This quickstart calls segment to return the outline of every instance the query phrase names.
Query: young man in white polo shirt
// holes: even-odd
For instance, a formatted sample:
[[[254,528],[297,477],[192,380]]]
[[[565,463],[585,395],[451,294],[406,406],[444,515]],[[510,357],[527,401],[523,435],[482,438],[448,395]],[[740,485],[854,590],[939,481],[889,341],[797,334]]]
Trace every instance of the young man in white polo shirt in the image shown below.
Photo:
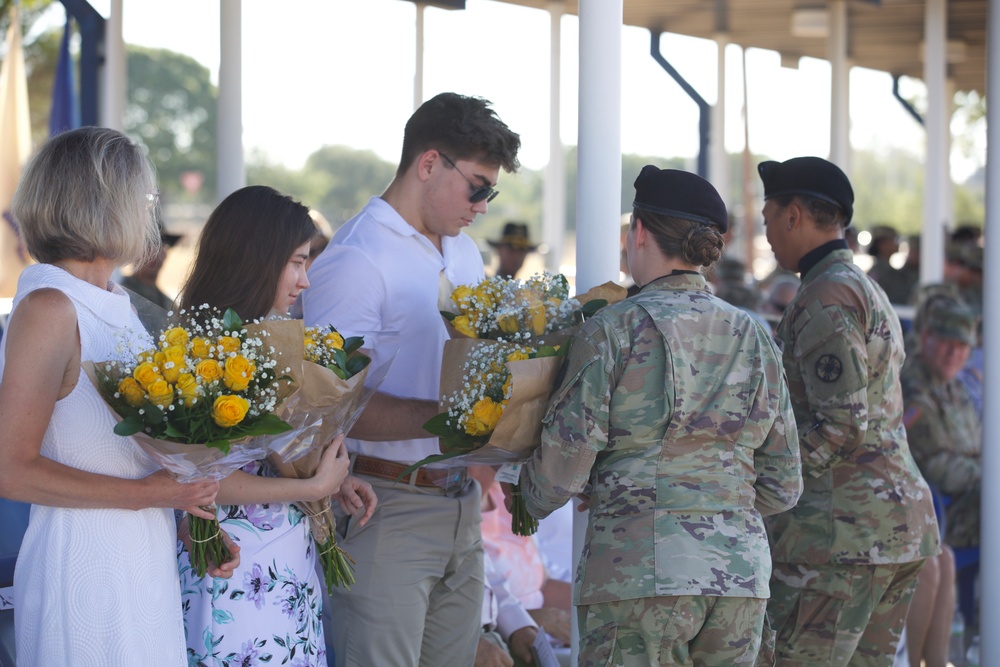
[[[448,336],[437,306],[440,286],[476,283],[484,277],[482,258],[474,241],[462,232],[495,196],[499,169],[516,172],[520,138],[499,119],[486,100],[445,92],[425,102],[406,123],[401,160],[395,178],[381,197],[372,197],[364,209],[338,231],[327,249],[315,260],[308,273],[312,287],[304,293],[304,316],[307,326],[332,324],[347,335],[366,335],[376,365],[398,351],[387,376],[364,417],[379,416],[381,428],[407,433],[426,421],[426,415],[399,396],[437,401],[443,345]],[[372,483],[379,498],[378,511],[364,528],[349,521],[341,543],[357,562],[356,582],[349,591],[338,589],[332,597],[333,645],[338,667],[472,665],[480,632],[484,574],[480,533],[479,490],[462,468],[422,468],[397,484],[397,476],[409,464],[439,451],[436,437],[382,442],[348,439],[354,473]]]

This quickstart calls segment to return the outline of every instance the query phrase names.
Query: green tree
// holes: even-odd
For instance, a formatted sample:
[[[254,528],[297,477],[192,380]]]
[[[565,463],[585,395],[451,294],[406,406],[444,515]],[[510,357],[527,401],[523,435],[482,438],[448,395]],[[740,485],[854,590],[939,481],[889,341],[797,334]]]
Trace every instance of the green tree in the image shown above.
[[[127,50],[127,100],[123,123],[125,131],[144,147],[157,170],[160,189],[167,197],[177,202],[210,202],[215,198],[216,180],[216,113],[217,91],[210,81],[208,69],[190,57],[163,49],[152,49],[128,45]],[[192,195],[184,191],[181,176],[186,172],[197,172],[204,179],[201,189]]]

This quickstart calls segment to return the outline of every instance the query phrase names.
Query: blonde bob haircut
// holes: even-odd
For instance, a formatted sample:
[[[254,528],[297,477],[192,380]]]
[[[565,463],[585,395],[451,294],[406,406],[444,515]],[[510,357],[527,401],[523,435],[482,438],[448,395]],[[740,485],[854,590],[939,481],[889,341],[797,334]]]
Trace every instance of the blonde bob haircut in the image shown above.
[[[26,165],[12,202],[12,214],[20,228],[27,250],[38,262],[51,263],[67,259],[91,262],[99,258],[113,261],[118,267],[129,263],[142,264],[158,252],[161,241],[155,214],[155,175],[152,166],[138,147],[125,135],[109,128],[85,127],[60,134],[46,141]]]

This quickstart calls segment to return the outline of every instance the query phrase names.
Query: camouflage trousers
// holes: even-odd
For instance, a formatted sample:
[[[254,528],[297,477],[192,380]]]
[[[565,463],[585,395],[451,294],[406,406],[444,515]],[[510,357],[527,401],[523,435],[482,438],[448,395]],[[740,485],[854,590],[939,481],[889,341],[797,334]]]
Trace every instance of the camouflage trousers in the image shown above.
[[[770,584],[771,596],[767,606],[768,626],[765,630],[759,665],[775,665],[779,667],[815,666],[888,667],[892,665],[918,575],[924,560],[910,563],[877,565],[814,565],[774,563]]]
[[[712,596],[663,596],[578,606],[578,616],[581,639],[579,667],[656,667],[669,665],[688,666],[696,665],[715,666],[753,665],[759,649],[767,600],[762,599]]]

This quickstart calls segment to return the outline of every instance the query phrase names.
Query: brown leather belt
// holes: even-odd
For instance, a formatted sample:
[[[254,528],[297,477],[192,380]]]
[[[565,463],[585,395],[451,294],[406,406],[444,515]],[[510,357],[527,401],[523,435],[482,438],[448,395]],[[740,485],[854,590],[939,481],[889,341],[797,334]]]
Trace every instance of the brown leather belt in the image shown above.
[[[449,490],[461,488],[468,479],[466,467],[457,467],[435,469],[421,467],[402,478],[403,471],[409,466],[405,464],[362,455],[357,455],[354,460],[353,473],[365,475],[396,482],[418,486]]]

